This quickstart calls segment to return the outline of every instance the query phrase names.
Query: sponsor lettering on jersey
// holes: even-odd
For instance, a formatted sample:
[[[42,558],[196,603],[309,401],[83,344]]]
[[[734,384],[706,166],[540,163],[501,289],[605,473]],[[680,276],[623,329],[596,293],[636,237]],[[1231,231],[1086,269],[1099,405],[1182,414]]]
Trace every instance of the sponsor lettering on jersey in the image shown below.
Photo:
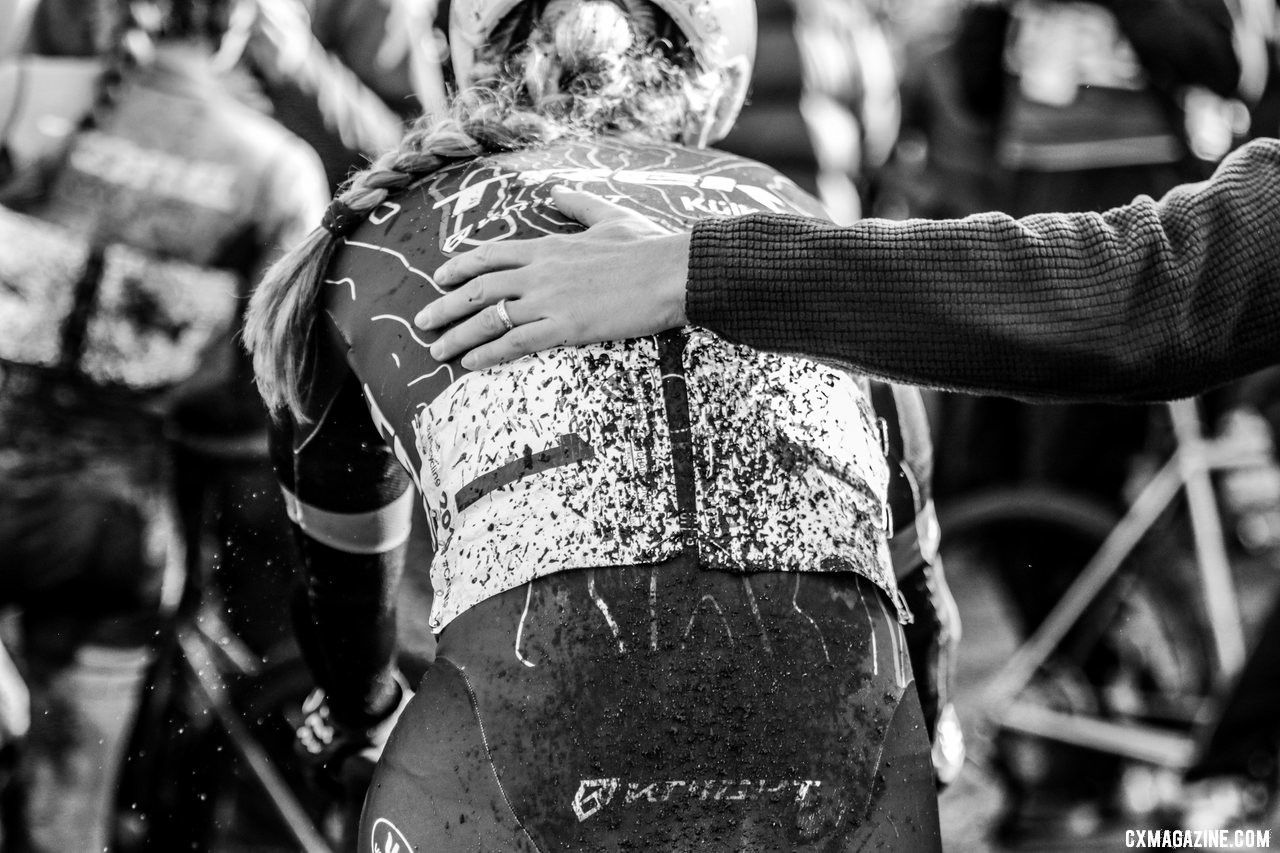
[[[792,797],[797,805],[803,805],[810,794],[823,786],[822,780],[806,779],[782,780],[748,779],[717,779],[630,781],[614,777],[581,780],[570,806],[580,823],[588,820],[615,802],[624,806],[639,802],[650,803],[664,803],[682,800],[737,802],[750,802],[765,798]]]
[[[177,199],[224,213],[234,212],[237,207],[236,185],[238,170],[233,164],[189,159],[170,153],[141,146],[130,140],[106,134],[100,131],[88,131],[79,137],[70,155],[70,165],[78,171],[101,181],[146,194]]]

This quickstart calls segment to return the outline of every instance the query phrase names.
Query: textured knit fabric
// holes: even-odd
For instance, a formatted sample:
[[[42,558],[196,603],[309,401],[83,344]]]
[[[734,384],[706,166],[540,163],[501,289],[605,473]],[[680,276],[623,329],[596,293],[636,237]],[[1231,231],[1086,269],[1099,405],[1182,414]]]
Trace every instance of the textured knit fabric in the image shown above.
[[[841,359],[876,376],[934,386],[1036,399],[1155,400],[1190,395],[1280,361],[1280,140],[1264,139],[1250,143],[1226,159],[1209,181],[1177,187],[1158,202],[1144,196],[1106,213],[1032,215],[1019,220],[994,213],[947,221],[862,221],[846,229],[786,216],[762,215],[700,221],[693,231],[686,309],[689,321],[751,346]]]

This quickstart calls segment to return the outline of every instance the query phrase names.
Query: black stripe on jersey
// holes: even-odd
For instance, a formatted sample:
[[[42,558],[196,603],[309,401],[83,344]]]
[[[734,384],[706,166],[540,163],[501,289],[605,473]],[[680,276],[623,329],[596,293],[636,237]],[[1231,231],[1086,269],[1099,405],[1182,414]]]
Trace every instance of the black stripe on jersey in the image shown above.
[[[571,433],[559,437],[556,443],[536,453],[526,445],[523,454],[497,468],[478,476],[459,490],[455,497],[458,512],[463,511],[487,494],[505,486],[518,482],[525,477],[557,467],[573,464],[593,458],[595,454],[594,448],[576,433]]]

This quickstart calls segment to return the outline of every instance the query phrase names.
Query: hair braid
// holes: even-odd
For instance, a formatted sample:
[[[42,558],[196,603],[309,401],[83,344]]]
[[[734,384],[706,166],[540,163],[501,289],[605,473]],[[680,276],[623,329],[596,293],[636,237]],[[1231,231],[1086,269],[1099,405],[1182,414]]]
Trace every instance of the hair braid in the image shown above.
[[[286,409],[298,420],[306,421],[304,391],[308,385],[314,322],[323,273],[340,238],[324,228],[316,229],[270,268],[253,293],[244,329],[244,343],[252,355],[258,387],[269,409],[277,414]],[[453,159],[480,153],[481,145],[447,121],[444,126],[428,127],[421,118],[403,138],[398,149],[380,155],[370,167],[352,176],[334,198],[361,219],[397,191],[405,188],[422,176],[434,172]]]

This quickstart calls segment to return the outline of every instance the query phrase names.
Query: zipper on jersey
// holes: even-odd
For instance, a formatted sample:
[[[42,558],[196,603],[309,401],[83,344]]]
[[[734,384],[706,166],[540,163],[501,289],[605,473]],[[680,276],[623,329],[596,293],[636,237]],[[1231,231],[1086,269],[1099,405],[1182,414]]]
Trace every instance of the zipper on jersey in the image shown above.
[[[669,433],[682,547],[684,554],[696,558],[698,554],[697,503],[695,483],[695,459],[691,431],[691,418],[687,392],[684,354],[688,341],[688,334],[682,330],[669,330],[656,337],[662,379],[663,399]]]
[[[61,356],[57,368],[64,373],[71,373],[78,369],[83,350],[92,313],[96,307],[104,266],[105,250],[101,247],[96,247],[87,255],[83,271],[73,288],[73,307],[66,318],[60,331],[61,341]]]

